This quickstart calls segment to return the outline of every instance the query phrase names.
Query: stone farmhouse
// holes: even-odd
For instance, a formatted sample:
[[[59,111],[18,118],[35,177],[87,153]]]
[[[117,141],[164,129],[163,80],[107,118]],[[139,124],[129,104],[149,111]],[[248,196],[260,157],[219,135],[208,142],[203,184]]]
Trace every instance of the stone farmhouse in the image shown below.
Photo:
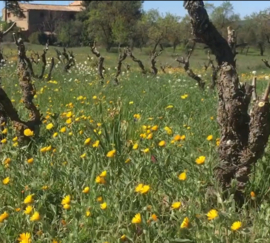
[[[31,33],[39,31],[49,35],[53,34],[56,22],[61,20],[66,21],[71,20],[75,18],[75,14],[83,10],[82,1],[75,1],[68,5],[54,5],[40,4],[20,3],[20,6],[25,16],[23,19],[13,15],[11,12],[5,10],[5,8],[2,9],[2,21],[15,22],[17,27],[21,28],[21,32],[26,36],[29,36]]]

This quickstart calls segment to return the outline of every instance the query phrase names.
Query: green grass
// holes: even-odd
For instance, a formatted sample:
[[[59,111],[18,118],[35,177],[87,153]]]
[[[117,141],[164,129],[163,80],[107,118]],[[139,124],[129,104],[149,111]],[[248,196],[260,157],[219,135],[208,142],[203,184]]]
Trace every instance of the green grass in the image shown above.
[[[246,203],[242,210],[236,210],[233,198],[223,199],[213,174],[213,168],[218,162],[216,141],[219,137],[218,125],[216,121],[217,99],[215,91],[207,90],[202,93],[191,79],[187,78],[181,67],[166,74],[159,73],[158,78],[140,74],[133,63],[129,73],[123,68],[124,73],[119,77],[120,85],[115,86],[113,82],[117,55],[104,53],[105,59],[104,66],[110,67],[105,76],[105,85],[101,85],[95,69],[89,67],[89,61],[84,62],[89,52],[89,48],[73,49],[79,65],[71,69],[71,73],[63,74],[61,64],[53,71],[53,82],[34,80],[37,92],[34,101],[47,121],[41,126],[40,135],[31,146],[19,147],[13,140],[15,133],[11,123],[7,124],[7,143],[3,144],[0,159],[3,164],[0,168],[1,181],[7,177],[11,178],[7,185],[0,183],[1,198],[0,205],[0,214],[7,212],[10,216],[0,224],[0,243],[16,242],[20,234],[30,232],[32,242],[47,242],[82,243],[95,242],[99,243],[132,242],[136,243],[173,242],[268,242],[270,234],[269,175],[269,147],[266,148],[266,154],[259,162],[250,178],[250,183],[246,190]],[[15,62],[11,62],[1,69],[2,84],[23,119],[28,119],[28,113],[20,101],[21,93],[15,70]],[[239,55],[239,70],[241,74],[249,64],[252,72],[260,62],[259,56],[250,56],[247,62],[245,56]],[[198,56],[194,55],[193,62],[199,64],[193,69],[202,75],[209,84],[211,71],[204,72],[200,66],[207,58],[199,52]],[[259,73],[258,89],[261,93],[267,84],[263,77],[269,74],[268,69],[261,69]],[[28,215],[24,213],[26,206],[24,199],[33,193],[32,212]],[[135,192],[135,188],[141,183],[150,186],[150,190],[144,194]],[[210,222],[206,215],[210,209],[217,209],[219,216]],[[67,194],[71,196],[70,209],[64,209],[61,201]],[[234,221],[242,221],[242,227],[234,233],[230,228]],[[104,185],[97,183],[96,179],[103,171],[107,172]],[[141,223],[133,225],[132,220],[137,213],[141,213]],[[189,227],[185,229],[179,228],[186,216],[190,221]],[[37,221],[29,221],[34,211],[39,212],[41,218]],[[159,61],[164,62],[173,60],[169,51]],[[107,202],[107,209],[101,210],[97,197],[102,197],[102,203]],[[244,73],[242,82],[250,82],[252,77],[249,73]],[[218,193],[214,196],[206,193],[211,185]],[[205,162],[199,166],[195,161],[200,156],[205,156]],[[180,201],[181,205],[179,209],[171,209],[172,203]],[[185,135],[185,139],[173,142],[175,135]],[[179,180],[178,176],[186,170],[187,180]],[[106,156],[108,152],[116,149],[116,155],[111,158]],[[147,61],[147,55],[140,55],[137,49],[135,55]],[[47,130],[46,126],[50,123],[54,124],[52,130]],[[100,141],[98,148],[92,147],[96,140]],[[252,199],[250,195],[251,190],[255,192],[256,198]],[[165,147],[159,147],[159,141],[165,141]],[[89,193],[83,193],[84,187],[90,187]],[[165,127],[169,127],[173,131],[169,135]],[[152,139],[141,138],[148,135],[153,134]],[[84,145],[87,138],[91,138],[90,144]],[[71,123],[67,124],[68,119],[67,114],[71,115]],[[134,118],[134,114],[140,114],[139,120]],[[151,130],[155,125],[159,126],[155,132]],[[206,140],[209,135],[214,136],[211,141]],[[66,132],[59,132],[62,127],[66,127]],[[139,149],[132,149],[137,142]],[[119,238],[126,234],[126,241]],[[54,51],[50,50],[49,55],[55,55]],[[40,71],[40,67],[34,66],[35,70]],[[33,157],[33,163],[26,162]],[[46,146],[45,152],[39,151]],[[85,215],[89,209],[90,216]],[[4,163],[10,160],[7,167]],[[143,152],[148,148],[149,153]]]

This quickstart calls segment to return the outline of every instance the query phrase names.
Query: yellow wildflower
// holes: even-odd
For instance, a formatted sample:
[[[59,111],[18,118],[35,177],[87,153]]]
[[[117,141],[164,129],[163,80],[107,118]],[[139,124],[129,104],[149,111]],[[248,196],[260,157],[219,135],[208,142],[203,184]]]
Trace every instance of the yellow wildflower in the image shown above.
[[[189,218],[187,217],[186,216],[181,224],[180,228],[188,228],[189,226]]]
[[[100,208],[103,210],[107,209],[107,203],[105,202],[101,204],[100,203]]]
[[[179,209],[181,205],[181,202],[175,202],[171,205],[172,209]]]
[[[61,204],[63,205],[68,204],[70,204],[71,200],[71,196],[70,195],[66,195],[68,196],[65,196],[62,200]]]
[[[206,156],[200,156],[196,159],[196,163],[199,165],[204,163],[206,158],[204,157]]]
[[[141,214],[139,213],[137,214],[133,217],[132,222],[134,224],[140,224],[142,220],[141,219]]]
[[[2,182],[5,186],[6,185],[10,182],[10,177],[7,177],[3,179]]]
[[[231,226],[231,230],[233,231],[236,231],[240,229],[242,227],[242,223],[239,221],[234,222]]]
[[[37,212],[33,212],[35,213],[31,216],[30,221],[36,221],[40,220],[40,214]]]
[[[31,234],[27,232],[28,233],[24,233],[20,234],[20,235],[19,239],[18,237],[19,243],[31,243],[32,242],[31,239]]]
[[[24,131],[24,135],[28,137],[35,135],[34,134],[34,132],[33,131],[29,129],[25,129]]]
[[[47,130],[49,130],[53,128],[55,126],[51,123],[49,123],[46,127]]]
[[[31,194],[27,196],[24,200],[24,204],[30,204],[34,202],[33,197],[34,194]]]
[[[178,176],[179,180],[183,180],[182,181],[186,180],[187,176],[186,174],[186,170],[183,172]]]
[[[9,215],[6,211],[0,215],[0,223],[1,223],[10,216]]]
[[[218,211],[214,209],[210,210],[207,214],[208,220],[212,220],[216,218],[217,216],[218,218]]]
[[[87,138],[84,143],[84,145],[86,145],[90,144],[91,138]]]
[[[90,189],[89,187],[85,187],[82,192],[86,194],[87,193],[91,190]]]
[[[115,148],[114,150],[109,151],[106,156],[109,158],[111,158],[115,156],[116,152]]]

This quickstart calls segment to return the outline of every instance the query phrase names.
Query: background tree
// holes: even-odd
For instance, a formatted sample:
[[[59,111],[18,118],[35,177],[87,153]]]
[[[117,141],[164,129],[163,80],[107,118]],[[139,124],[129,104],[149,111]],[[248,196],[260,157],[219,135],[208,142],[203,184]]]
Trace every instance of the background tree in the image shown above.
[[[239,24],[240,18],[239,14],[235,14],[234,12],[233,5],[228,1],[224,1],[220,6],[216,7],[214,7],[208,4],[207,7],[211,9],[213,8],[213,12],[212,10],[210,16],[212,22],[214,23],[217,28],[222,34],[224,36],[226,36],[227,32],[227,26],[231,26],[232,28],[236,30],[239,28]]]
[[[142,13],[142,1],[91,1],[86,11],[88,11],[88,17],[87,24],[90,37],[100,43],[105,45],[107,51],[109,51],[113,44],[127,41],[132,38],[134,34],[135,28],[137,22],[140,18]]]
[[[5,4],[5,21],[7,21],[7,11],[9,11],[15,15],[16,16],[21,17],[25,17],[24,13],[23,12],[23,11],[19,5],[20,2],[30,2],[33,0],[17,1],[12,1],[4,0]]]

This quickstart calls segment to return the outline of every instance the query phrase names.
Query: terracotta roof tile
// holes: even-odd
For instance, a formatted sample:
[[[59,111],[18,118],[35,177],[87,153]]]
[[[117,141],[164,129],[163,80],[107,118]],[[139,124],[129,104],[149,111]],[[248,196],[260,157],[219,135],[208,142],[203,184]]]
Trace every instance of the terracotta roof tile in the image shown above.
[[[20,3],[20,7],[25,10],[43,10],[60,11],[70,11],[79,12],[83,10],[85,8],[81,6],[67,5],[56,5],[38,4]]]

